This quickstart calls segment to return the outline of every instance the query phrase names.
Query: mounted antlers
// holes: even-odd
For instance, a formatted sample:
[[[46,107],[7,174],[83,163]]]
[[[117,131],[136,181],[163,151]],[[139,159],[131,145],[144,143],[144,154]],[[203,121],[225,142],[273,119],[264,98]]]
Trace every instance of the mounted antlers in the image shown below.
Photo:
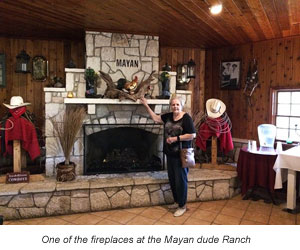
[[[136,102],[140,98],[144,97],[150,85],[154,85],[158,83],[152,84],[151,83],[154,79],[154,72],[156,71],[152,71],[152,72],[147,79],[139,84],[135,90],[133,94],[129,94],[124,92],[124,91],[117,89],[116,85],[113,83],[112,79],[108,74],[101,71],[100,72],[100,77],[106,82],[107,86],[107,88],[104,94],[104,97],[114,99],[119,98],[120,100],[124,99],[128,99],[132,100]]]
[[[252,62],[250,62],[248,71],[247,76],[245,87],[243,93],[246,95],[249,105],[252,106],[251,99],[251,97],[256,87],[259,85],[258,74],[257,62],[254,58]]]

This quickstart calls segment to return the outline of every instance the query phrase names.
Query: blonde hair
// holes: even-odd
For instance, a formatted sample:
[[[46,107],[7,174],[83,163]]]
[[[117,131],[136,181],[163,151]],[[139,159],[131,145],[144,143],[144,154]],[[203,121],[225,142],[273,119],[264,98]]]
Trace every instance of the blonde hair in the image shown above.
[[[180,96],[175,95],[177,94],[172,94],[172,95],[169,102],[170,106],[172,103],[174,99],[175,101],[175,99],[179,101],[182,107],[183,108],[185,104],[185,100]]]

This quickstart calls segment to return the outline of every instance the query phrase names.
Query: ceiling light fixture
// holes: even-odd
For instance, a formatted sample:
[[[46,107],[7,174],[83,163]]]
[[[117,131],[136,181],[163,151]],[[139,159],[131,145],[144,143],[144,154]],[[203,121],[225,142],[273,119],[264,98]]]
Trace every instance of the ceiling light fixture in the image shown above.
[[[213,6],[209,8],[211,13],[211,14],[215,15],[220,13],[222,10],[222,4],[216,4],[218,5],[213,5]]]

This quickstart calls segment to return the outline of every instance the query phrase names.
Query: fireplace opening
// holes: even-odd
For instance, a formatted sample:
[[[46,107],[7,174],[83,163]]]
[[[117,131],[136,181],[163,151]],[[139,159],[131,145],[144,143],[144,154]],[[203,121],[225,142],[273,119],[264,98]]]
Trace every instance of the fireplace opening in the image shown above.
[[[89,175],[89,174],[112,173],[123,173],[147,171],[158,171],[164,169],[164,159],[162,151],[163,135],[163,126],[158,124],[120,125],[112,125],[86,124],[84,127],[84,174]]]

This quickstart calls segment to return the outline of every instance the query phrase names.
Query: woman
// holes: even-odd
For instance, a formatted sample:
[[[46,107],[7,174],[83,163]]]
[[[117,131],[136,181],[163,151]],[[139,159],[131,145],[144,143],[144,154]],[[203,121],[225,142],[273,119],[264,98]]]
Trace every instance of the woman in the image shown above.
[[[182,168],[180,156],[180,143],[182,143],[182,148],[188,148],[192,147],[192,140],[195,138],[196,134],[192,119],[186,112],[182,111],[185,102],[179,97],[173,95],[170,101],[170,107],[172,112],[161,115],[158,115],[153,112],[149,106],[145,98],[141,98],[141,103],[145,106],[147,111],[155,122],[160,123],[164,123],[165,132],[164,145],[164,152],[167,157],[168,176],[174,200],[175,203],[168,207],[170,208],[177,209],[174,214],[175,217],[183,215],[186,211],[186,207],[188,183],[187,175],[188,173],[188,168]]]

